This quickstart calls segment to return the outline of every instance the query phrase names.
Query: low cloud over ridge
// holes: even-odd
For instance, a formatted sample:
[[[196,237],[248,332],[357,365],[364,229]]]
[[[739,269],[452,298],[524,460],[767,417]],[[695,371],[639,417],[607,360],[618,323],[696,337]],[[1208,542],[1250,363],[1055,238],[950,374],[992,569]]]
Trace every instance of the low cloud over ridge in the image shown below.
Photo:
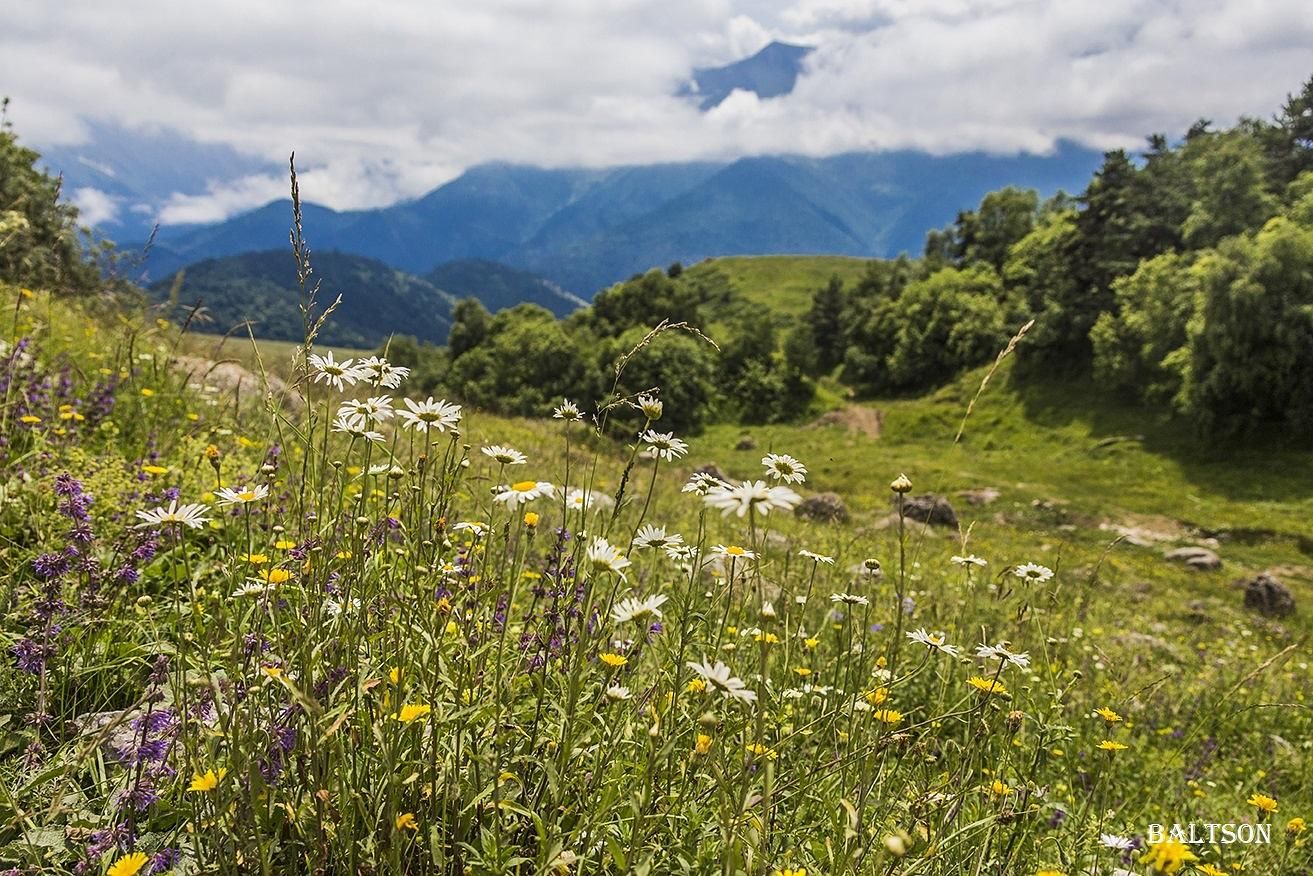
[[[221,143],[280,167],[296,147],[310,199],[338,208],[374,207],[421,194],[477,162],[504,160],[551,166],[595,166],[787,153],[822,155],[858,150],[909,148],[941,153],[971,150],[1047,152],[1061,138],[1099,148],[1137,145],[1148,131],[1179,133],[1200,113],[1226,124],[1243,114],[1268,114],[1313,71],[1313,18],[1297,0],[1109,0],[1101,3],[1036,0],[627,0],[602,6],[588,0],[493,0],[473,6],[415,1],[367,5],[341,0],[305,7],[241,0],[200,9],[162,0],[140,0],[129,7],[86,0],[57,0],[44,4],[12,4],[0,11],[0,72],[19,133],[36,146],[79,143],[93,124],[173,129],[198,142]],[[774,38],[816,46],[792,94],[766,101],[741,91],[706,113],[674,94],[692,69],[735,61]],[[162,206],[164,222],[212,221],[265,202],[285,192],[285,177],[272,169],[268,175],[207,179],[202,190],[176,195]],[[110,216],[115,206],[88,194],[83,201]]]

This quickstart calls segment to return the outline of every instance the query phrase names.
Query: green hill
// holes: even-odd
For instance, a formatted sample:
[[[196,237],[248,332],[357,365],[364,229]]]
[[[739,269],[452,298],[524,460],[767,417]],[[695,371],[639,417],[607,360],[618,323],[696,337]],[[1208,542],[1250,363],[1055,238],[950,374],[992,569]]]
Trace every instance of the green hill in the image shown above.
[[[808,255],[780,255],[776,256],[737,256],[708,259],[686,270],[692,278],[720,274],[726,278],[731,289],[747,300],[764,305],[783,315],[794,316],[804,313],[810,305],[813,293],[827,283],[832,276],[838,276],[847,286],[855,283],[866,270],[871,260],[844,256]]]
[[[430,282],[368,258],[336,252],[314,253],[312,266],[324,282],[318,299],[326,306],[340,293],[342,302],[319,336],[322,343],[361,347],[376,346],[393,333],[403,333],[434,342],[444,342],[450,327],[449,314],[455,298]],[[289,251],[279,249],[203,261],[182,270],[176,305],[172,309],[174,317],[183,317],[195,304],[204,307],[194,325],[200,331],[225,333],[249,321],[256,336],[276,340],[299,340],[303,333],[295,266]],[[148,290],[154,299],[168,302],[175,282],[170,278],[151,285]]]

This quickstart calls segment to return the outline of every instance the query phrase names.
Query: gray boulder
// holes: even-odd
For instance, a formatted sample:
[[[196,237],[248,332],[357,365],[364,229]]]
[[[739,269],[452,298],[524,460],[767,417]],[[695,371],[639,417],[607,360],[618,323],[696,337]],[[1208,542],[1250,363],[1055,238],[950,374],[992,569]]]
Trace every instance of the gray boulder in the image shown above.
[[[795,516],[805,519],[823,522],[840,522],[849,520],[849,514],[842,498],[837,493],[827,492],[807,497],[795,507],[794,512]]]
[[[931,494],[925,494],[918,496],[906,496],[903,501],[903,513],[907,518],[934,525],[958,527],[958,519],[950,502],[942,496]],[[893,505],[896,512],[898,505],[898,497],[894,497]]]
[[[1269,573],[1264,572],[1251,580],[1239,582],[1244,588],[1244,604],[1246,608],[1261,614],[1272,617],[1285,617],[1295,613],[1295,601],[1290,589]]]
[[[1195,570],[1215,570],[1221,567],[1222,562],[1219,556],[1210,549],[1198,546],[1188,546],[1167,551],[1164,555],[1166,559],[1182,563]]]

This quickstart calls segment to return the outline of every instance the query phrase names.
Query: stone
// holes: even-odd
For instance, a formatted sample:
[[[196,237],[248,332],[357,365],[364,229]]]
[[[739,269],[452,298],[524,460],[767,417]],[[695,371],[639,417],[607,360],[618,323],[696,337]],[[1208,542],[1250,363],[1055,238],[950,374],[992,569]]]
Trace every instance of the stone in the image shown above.
[[[735,450],[742,451],[748,451],[757,449],[757,441],[750,435],[745,434],[739,438],[735,446]]]
[[[1269,573],[1265,572],[1250,580],[1239,582],[1244,588],[1244,604],[1246,608],[1261,614],[1272,617],[1285,617],[1295,613],[1295,601],[1290,589]]]
[[[837,493],[827,492],[807,497],[795,507],[794,512],[795,516],[804,519],[822,522],[840,522],[849,520],[849,514],[843,499]]]
[[[1216,553],[1208,548],[1197,546],[1190,546],[1169,550],[1163,556],[1169,560],[1180,562],[1195,570],[1215,570],[1221,567],[1222,561]]]
[[[907,518],[930,524],[957,528],[958,518],[951,504],[946,498],[932,493],[918,496],[906,496],[903,501],[903,513]],[[895,512],[898,506],[898,500],[896,496],[893,501]]]
[[[990,504],[999,499],[1001,495],[1001,491],[995,488],[989,487],[961,491],[957,494],[965,500],[968,504],[980,506]]]

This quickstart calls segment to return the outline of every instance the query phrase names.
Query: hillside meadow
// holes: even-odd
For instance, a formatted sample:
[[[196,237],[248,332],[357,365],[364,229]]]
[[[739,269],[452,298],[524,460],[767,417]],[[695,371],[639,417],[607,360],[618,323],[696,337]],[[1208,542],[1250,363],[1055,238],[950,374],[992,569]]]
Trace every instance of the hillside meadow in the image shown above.
[[[15,873],[435,873],[1054,874],[1305,873],[1313,863],[1305,820],[1313,809],[1308,698],[1309,455],[1254,443],[1242,449],[1205,445],[1143,407],[1118,407],[1079,385],[1014,381],[1007,360],[984,388],[977,369],[926,395],[831,403],[788,425],[711,425],[699,435],[671,434],[660,390],[557,402],[532,417],[507,418],[408,393],[405,370],[369,354],[231,339],[223,350],[128,308],[105,310],[5,284],[3,491],[0,496],[4,661],[0,676],[0,865]],[[1238,582],[1270,570],[1295,593],[1296,613],[1276,618],[1246,608]],[[1271,842],[1182,844],[1152,825],[1264,826]],[[235,395],[210,379],[209,363],[229,356],[284,383]],[[923,525],[910,510],[928,492],[951,501],[958,525]],[[1163,553],[1199,544],[1217,552],[1222,568],[1196,572]],[[804,520],[818,493],[841,499],[847,521]],[[674,328],[649,338],[618,369],[668,342]]]

